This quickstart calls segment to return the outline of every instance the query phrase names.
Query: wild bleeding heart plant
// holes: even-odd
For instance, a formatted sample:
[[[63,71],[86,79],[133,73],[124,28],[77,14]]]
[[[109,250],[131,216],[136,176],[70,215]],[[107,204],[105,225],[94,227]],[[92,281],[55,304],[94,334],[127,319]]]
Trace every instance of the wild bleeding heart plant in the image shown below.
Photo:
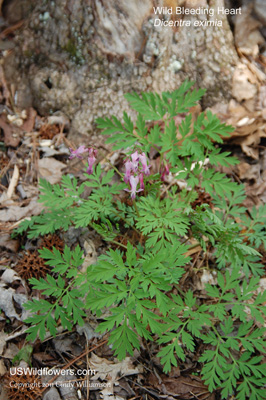
[[[260,261],[266,242],[266,205],[249,211],[242,205],[245,198],[244,187],[217,170],[217,166],[233,166],[238,161],[222,150],[222,137],[229,136],[233,129],[223,123],[209,111],[193,117],[189,110],[202,98],[204,90],[191,90],[193,83],[185,81],[175,92],[160,95],[151,93],[129,94],[125,96],[137,114],[136,124],[125,112],[122,122],[115,117],[97,120],[98,126],[108,136],[107,143],[113,144],[113,150],[123,149],[125,155],[124,164],[120,171],[113,166],[106,173],[96,161],[96,150],[83,147],[71,151],[71,157],[89,157],[85,183],[69,175],[63,176],[61,185],[53,185],[42,179],[40,186],[40,201],[48,207],[46,212],[22,223],[16,233],[27,230],[29,239],[60,230],[67,231],[70,227],[94,229],[108,244],[105,254],[100,255],[96,264],[89,266],[86,272],[82,272],[83,252],[78,245],[72,250],[66,246],[64,251],[43,249],[40,254],[51,268],[51,274],[45,279],[30,279],[30,284],[42,294],[41,299],[34,298],[24,306],[34,314],[26,321],[30,324],[28,340],[34,340],[38,334],[43,339],[47,330],[55,336],[58,324],[70,330],[75,323],[82,324],[88,310],[97,316],[99,323],[97,332],[109,333],[109,342],[119,360],[143,347],[143,340],[157,343],[158,354],[165,372],[188,359],[198,359],[194,370],[200,374],[211,391],[218,389],[223,399],[235,394],[237,399],[266,399],[265,339],[266,293],[261,291],[259,282],[265,271]],[[197,276],[200,268],[209,269],[218,275],[216,282],[207,284],[202,291],[193,287],[190,279]],[[89,198],[83,193],[86,187],[92,188]]]

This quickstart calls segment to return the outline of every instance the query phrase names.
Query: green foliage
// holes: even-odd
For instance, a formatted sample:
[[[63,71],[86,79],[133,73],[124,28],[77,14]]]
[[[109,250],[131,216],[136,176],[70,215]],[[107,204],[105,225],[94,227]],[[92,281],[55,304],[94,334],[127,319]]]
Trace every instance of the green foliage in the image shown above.
[[[45,248],[40,250],[40,254],[46,261],[47,265],[53,266],[51,271],[53,274],[57,273],[57,276],[47,275],[46,280],[42,278],[38,280],[32,277],[29,281],[34,289],[42,291],[43,295],[52,297],[55,301],[49,301],[45,299],[34,299],[24,304],[25,309],[29,310],[35,314],[28,318],[25,322],[33,325],[26,331],[30,334],[27,337],[28,340],[34,340],[38,334],[42,341],[44,340],[46,329],[55,337],[57,330],[57,321],[60,321],[64,328],[71,330],[74,324],[78,323],[83,326],[83,321],[82,317],[86,315],[83,309],[83,303],[80,298],[82,297],[82,287],[77,288],[83,280],[83,277],[77,268],[82,265],[83,259],[82,257],[83,253],[78,245],[73,252],[66,245],[63,254],[55,248],[51,251]],[[71,278],[70,281],[66,278]]]
[[[23,222],[15,233],[20,234],[27,231],[30,238],[59,230],[67,230],[70,226],[94,229],[106,241],[117,247],[108,249],[84,274],[80,272],[84,254],[78,246],[73,250],[65,247],[63,254],[56,250],[41,249],[40,254],[53,271],[44,279],[31,279],[30,284],[42,294],[41,299],[34,298],[24,306],[33,313],[27,322],[31,324],[28,339],[44,338],[47,330],[55,336],[59,322],[67,329],[72,329],[74,324],[82,324],[87,309],[100,319],[97,331],[103,333],[109,332],[109,342],[118,358],[123,359],[127,353],[132,355],[135,348],[140,349],[141,340],[154,341],[165,372],[182,362],[193,353],[199,353],[199,371],[210,391],[220,390],[223,400],[235,395],[238,400],[250,399],[259,400],[265,398],[266,368],[263,362],[265,343],[266,294],[259,290],[259,279],[265,272],[260,260],[266,243],[266,206],[247,210],[243,205],[245,198],[244,187],[217,170],[217,166],[233,166],[238,162],[229,152],[222,152],[223,137],[230,135],[233,128],[224,124],[209,111],[201,113],[194,121],[189,111],[204,94],[204,90],[192,90],[193,82],[185,81],[177,90],[160,94],[151,93],[129,94],[125,97],[138,115],[135,122],[124,112],[122,121],[115,117],[98,119],[97,123],[114,149],[126,149],[127,161],[134,152],[149,155],[156,150],[160,165],[153,175],[144,175],[144,188],[134,201],[127,201],[126,184],[120,171],[115,168],[103,171],[99,163],[91,175],[85,174],[86,181],[82,184],[68,175],[62,178],[61,184],[52,185],[42,179],[40,186],[40,200],[47,208],[46,212]],[[197,258],[202,259],[199,264],[213,269],[218,281],[214,285],[206,284],[204,296],[192,290],[191,282],[186,281],[197,265]],[[211,200],[195,206],[195,202],[203,193],[211,195]],[[170,169],[169,187],[162,183],[163,175]],[[201,249],[192,263],[189,256],[194,247]],[[184,292],[180,281],[188,283]],[[90,196],[85,195],[86,186],[90,188]]]
[[[266,364],[261,364],[263,357],[253,355],[255,351],[265,352],[266,343],[264,339],[265,329],[252,329],[253,322],[244,323],[239,326],[238,331],[234,327],[234,322],[232,318],[228,317],[223,324],[220,324],[217,329],[217,333],[211,332],[207,335],[203,335],[202,338],[205,343],[215,348],[215,351],[211,350],[206,350],[199,360],[204,364],[202,371],[205,381],[211,391],[215,389],[217,385],[222,389],[221,396],[224,400],[235,391],[234,390],[237,386],[237,394],[236,398],[240,400],[248,398],[258,400],[265,398],[265,392],[261,387],[265,385],[266,371]],[[239,346],[240,342],[243,347],[243,351],[240,357],[238,356]]]
[[[142,197],[138,204],[139,215],[137,218],[136,226],[143,234],[147,236],[146,246],[150,248],[155,248],[158,250],[170,243],[175,244],[177,236],[185,236],[187,232],[189,224],[189,219],[183,212],[185,205],[180,202],[176,202],[176,209],[170,197],[162,200],[149,196],[147,197]]]
[[[12,360],[12,364],[18,363],[19,364],[22,360],[26,362],[27,364],[31,365],[31,357],[33,352],[33,348],[31,345],[27,344],[20,349],[16,355]]]

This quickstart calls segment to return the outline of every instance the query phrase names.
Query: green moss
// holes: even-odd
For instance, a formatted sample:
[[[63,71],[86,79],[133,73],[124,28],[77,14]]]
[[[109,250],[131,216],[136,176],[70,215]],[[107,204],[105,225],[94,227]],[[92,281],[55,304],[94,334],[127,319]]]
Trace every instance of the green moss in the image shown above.
[[[27,50],[23,52],[23,56],[26,58],[30,58],[33,57],[34,54],[31,50],[27,49]]]
[[[82,57],[81,44],[77,46],[76,43],[75,39],[71,38],[70,38],[67,43],[63,48],[70,56],[70,58],[75,64],[80,65],[84,64],[85,61],[83,55]]]
[[[69,53],[72,57],[76,57],[77,55],[77,49],[74,39],[70,38],[72,39],[69,39],[66,45],[63,49]]]

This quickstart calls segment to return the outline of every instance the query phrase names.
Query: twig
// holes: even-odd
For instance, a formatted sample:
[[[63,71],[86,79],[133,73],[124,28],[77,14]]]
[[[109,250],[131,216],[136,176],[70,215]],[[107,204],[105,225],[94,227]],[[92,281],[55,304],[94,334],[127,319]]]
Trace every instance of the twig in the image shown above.
[[[13,32],[14,31],[18,29],[24,24],[24,20],[23,20],[21,21],[20,21],[13,25],[7,28],[0,33],[0,37],[1,39],[6,36]]]
[[[7,197],[9,200],[12,196],[17,185],[19,178],[19,170],[17,166],[15,164],[13,173],[7,192]]]
[[[91,352],[108,342],[108,340],[104,340],[97,345],[91,348],[92,349],[87,349],[80,355],[74,359],[72,360],[62,368],[61,369],[61,370],[65,370],[68,368],[77,361]],[[60,374],[60,372],[59,372],[45,385],[47,386],[41,389],[41,393],[43,393],[49,386],[52,383],[57,379]]]

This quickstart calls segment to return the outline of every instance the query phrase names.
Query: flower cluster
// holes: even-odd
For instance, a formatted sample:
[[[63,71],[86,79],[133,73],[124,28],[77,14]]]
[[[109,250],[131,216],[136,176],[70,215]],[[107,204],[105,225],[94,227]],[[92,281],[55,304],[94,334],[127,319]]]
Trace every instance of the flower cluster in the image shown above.
[[[147,159],[145,153],[140,154],[136,151],[131,154],[131,160],[127,160],[125,163],[125,171],[124,182],[130,184],[130,189],[124,189],[131,193],[131,198],[134,200],[136,197],[136,193],[144,190],[144,175],[150,175],[150,166],[147,165]],[[137,189],[137,188],[139,183],[141,188]]]
[[[85,148],[84,144],[77,149],[78,150],[72,150],[74,149],[70,148],[70,152],[71,154],[69,158],[70,159],[76,158],[83,159],[82,154],[89,152],[88,163],[88,167],[86,171],[89,175],[93,174],[93,166],[96,160],[97,151],[95,149],[91,148]]]

